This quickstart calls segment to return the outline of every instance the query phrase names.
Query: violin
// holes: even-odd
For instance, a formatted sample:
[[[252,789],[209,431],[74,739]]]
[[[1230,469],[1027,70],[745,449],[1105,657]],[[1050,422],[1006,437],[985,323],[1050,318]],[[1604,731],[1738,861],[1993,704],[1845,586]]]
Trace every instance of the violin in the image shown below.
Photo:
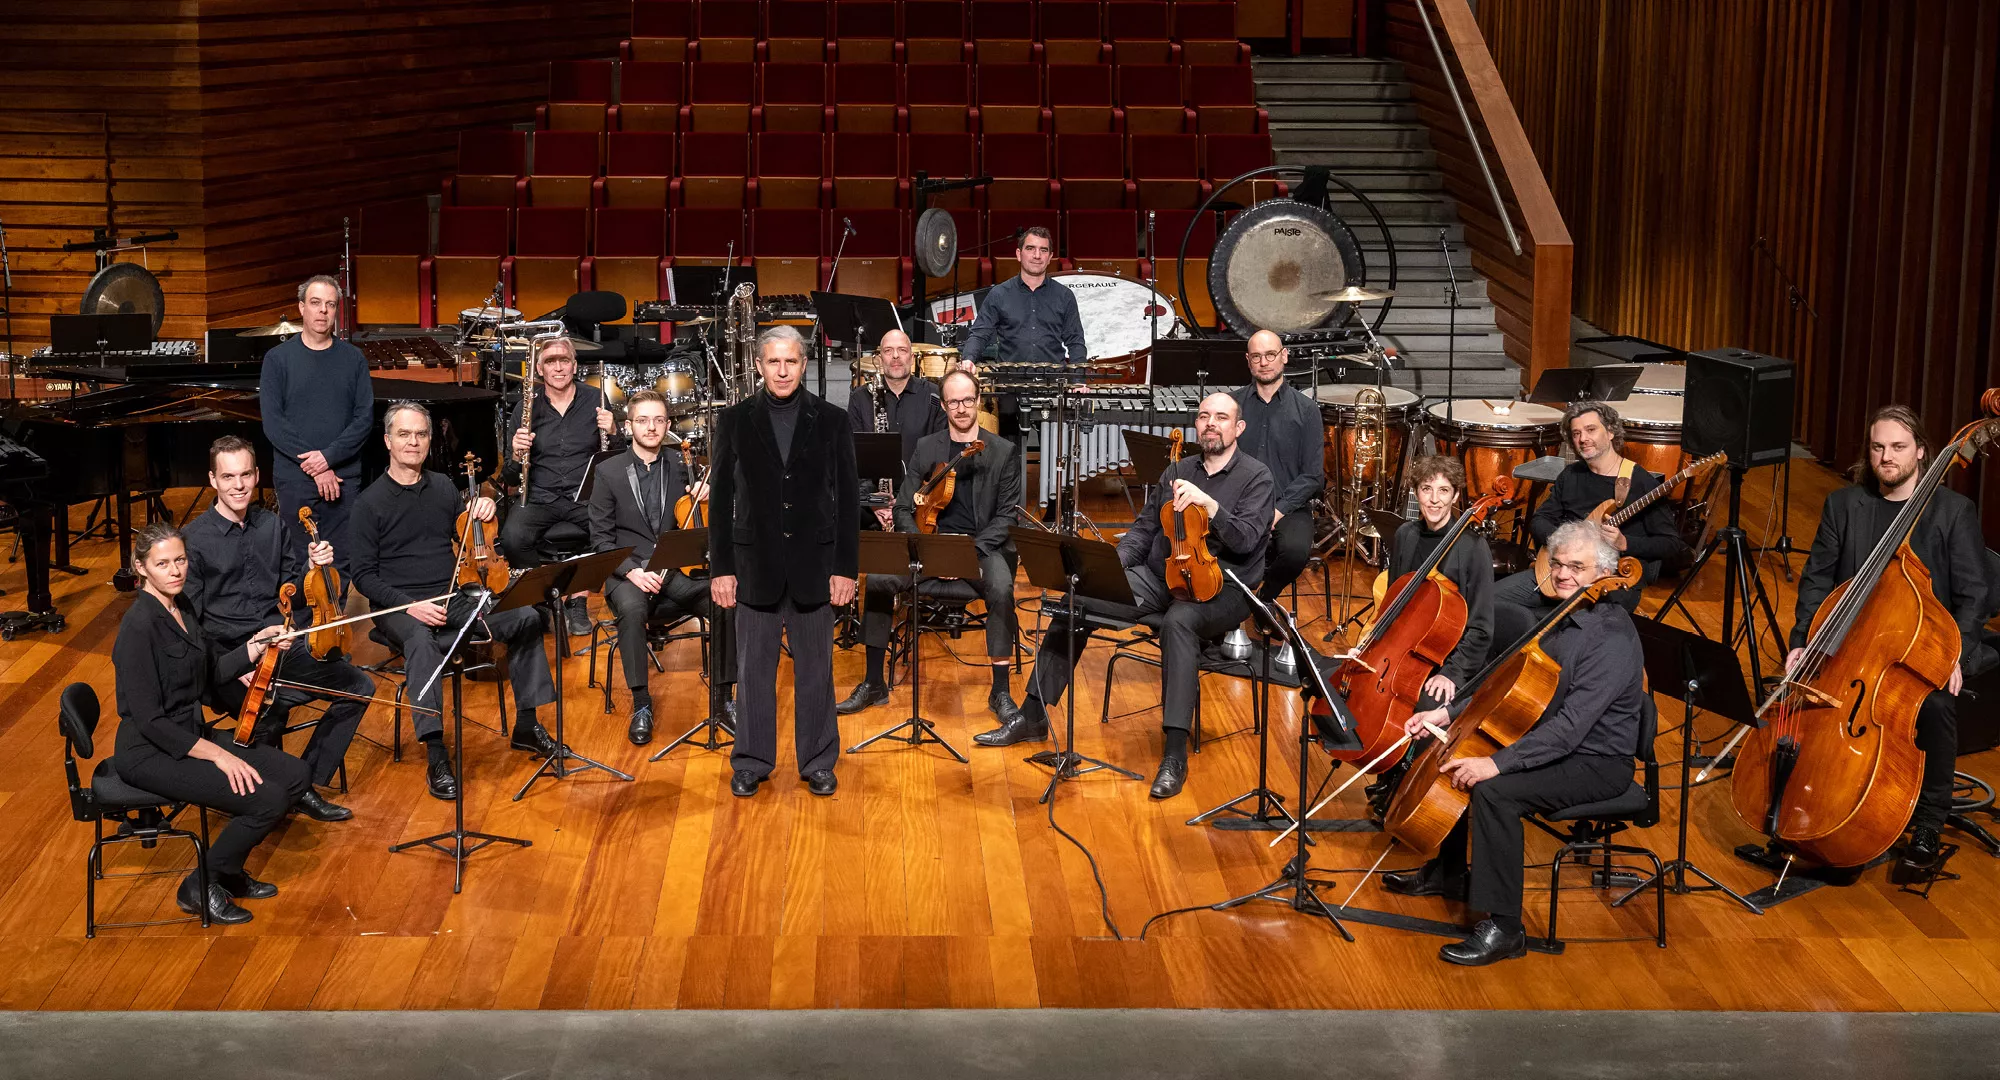
[[[479,460],[473,453],[466,453],[464,463],[467,486],[467,505],[456,521],[459,543],[455,561],[454,582],[459,585],[482,585],[496,593],[504,591],[510,581],[510,569],[504,557],[497,550],[487,532],[488,523],[478,520],[472,513],[473,503],[483,493],[477,475]]]
[[[1617,571],[1578,591],[1543,620],[1534,633],[1491,662],[1470,684],[1472,695],[1441,741],[1432,741],[1415,760],[1394,795],[1382,824],[1384,833],[1426,855],[1434,853],[1469,806],[1470,792],[1456,788],[1443,774],[1443,766],[1454,760],[1489,756],[1519,740],[1534,726],[1554,699],[1562,667],[1540,647],[1541,639],[1567,616],[1611,592],[1638,584],[1642,571],[1640,562],[1630,556],[1620,559]]]
[[[1723,463],[1727,458],[1726,452],[1718,452],[1693,462],[1646,493],[1630,501],[1621,509],[1617,507],[1617,500],[1604,500],[1587,515],[1587,520],[1616,527],[1636,517],[1652,504],[1687,482]],[[1535,579],[1542,594],[1553,599],[1556,595],[1550,571],[1550,550],[1544,545],[1535,555]]]
[[[1929,464],[1911,495],[1855,575],[1830,592],[1814,617],[1801,660],[1770,693],[1756,713],[1763,724],[1744,739],[1732,775],[1732,802],[1738,816],[1789,852],[1828,867],[1863,866],[1899,839],[1919,796],[1926,757],[1915,743],[1916,714],[1927,695],[1946,687],[1960,660],[1961,636],[1951,612],[1935,596],[1930,573],[1910,547],[1910,535],[1950,469],[1989,447],[2000,434],[2000,420],[1985,419],[1966,426]]]
[[[305,578],[305,593],[313,628],[308,637],[308,648],[315,659],[330,660],[349,652],[349,631],[345,625],[321,629],[322,624],[333,623],[341,619],[343,612],[340,604],[341,578],[333,565],[308,568]],[[318,543],[320,538],[315,521],[309,508],[301,506],[297,515],[312,543]]]
[[[957,478],[956,467],[959,463],[983,451],[985,441],[974,439],[949,461],[940,462],[914,494],[916,524],[918,533],[931,534],[937,532],[937,519],[954,498]]]
[[[233,735],[234,743],[239,746],[248,746],[252,743],[257,723],[269,701],[281,655],[287,651],[281,641],[274,641],[267,644],[260,657],[238,713],[238,723]],[[281,585],[278,596],[278,607],[284,634],[292,634],[291,614],[297,590],[294,584],[286,582]]]
[[[1208,539],[1209,516],[1204,506],[1193,505],[1176,512],[1172,505],[1172,492],[1168,491],[1160,510],[1161,526],[1172,547],[1166,559],[1166,577],[1170,592],[1177,599],[1205,602],[1214,598],[1221,590],[1223,583],[1221,565],[1209,548]],[[1178,461],[1181,456],[1185,433],[1175,429],[1170,439],[1170,461]]]
[[[1384,752],[1401,737],[1403,725],[1413,714],[1428,679],[1457,646],[1469,620],[1468,603],[1455,583],[1438,569],[1454,545],[1470,529],[1506,503],[1509,493],[1490,493],[1476,500],[1460,514],[1423,564],[1399,577],[1383,595],[1394,599],[1379,602],[1379,614],[1348,658],[1334,674],[1333,685],[1347,702],[1362,749],[1332,752],[1335,759],[1370,763],[1369,771],[1383,772],[1396,763]],[[1330,705],[1316,698],[1311,707],[1315,715],[1330,716]]]

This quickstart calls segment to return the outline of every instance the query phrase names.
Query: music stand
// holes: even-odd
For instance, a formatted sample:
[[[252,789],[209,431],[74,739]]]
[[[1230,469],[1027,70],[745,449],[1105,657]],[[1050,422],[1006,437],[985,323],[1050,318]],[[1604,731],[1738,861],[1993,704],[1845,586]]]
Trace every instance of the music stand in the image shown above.
[[[1133,463],[1134,470],[1148,495],[1173,462],[1170,455],[1171,438],[1126,427],[1122,432],[1128,454]]]
[[[858,477],[862,481],[888,481],[894,486],[900,486],[904,470],[901,445],[902,437],[900,433],[855,432],[853,436]],[[863,500],[883,498],[882,493],[863,491]]]
[[[829,292],[814,291],[810,295],[820,323],[822,337],[826,340],[865,349],[871,348],[889,331],[902,329],[901,321],[891,301],[877,297]]]
[[[1262,649],[1259,673],[1254,679],[1253,715],[1259,736],[1259,766],[1257,783],[1252,789],[1189,819],[1185,824],[1198,826],[1225,813],[1235,816],[1215,822],[1221,828],[1272,829],[1279,820],[1296,825],[1297,821],[1283,805],[1283,797],[1268,786],[1268,753],[1270,733],[1270,692],[1273,647]],[[1252,592],[1252,616],[1267,635],[1282,639],[1286,632],[1274,613]],[[1311,678],[1323,678],[1309,652],[1295,653],[1311,671]],[[1224,570],[1230,581],[1241,584],[1234,571]],[[1246,810],[1239,805],[1252,800],[1253,808]],[[1302,687],[1308,675],[1301,669]]]
[[[1763,915],[1763,909],[1711,876],[1688,858],[1689,803],[1694,750],[1693,725],[1697,708],[1708,710],[1746,728],[1760,727],[1734,648],[1652,619],[1637,616],[1632,621],[1639,632],[1649,685],[1656,688],[1679,687],[1684,706],[1677,857],[1612,903],[1619,907],[1671,871],[1674,879],[1669,887],[1675,894],[1718,890],[1750,911]],[[1689,887],[1685,879],[1690,871],[1708,884]]]
[[[118,313],[58,314],[50,316],[51,355],[97,355],[101,358],[105,352],[141,353],[149,350],[154,339],[150,314],[143,312]]]
[[[389,853],[398,853],[417,846],[427,846],[452,856],[454,863],[454,894],[461,892],[465,859],[472,853],[494,843],[512,844],[525,848],[533,845],[528,839],[467,830],[464,823],[464,797],[467,784],[463,756],[463,708],[453,708],[454,769],[459,782],[454,800],[454,827],[447,831],[389,846]],[[476,606],[443,653],[443,661],[412,700],[419,699],[445,670],[473,627],[496,600],[493,594],[481,588],[475,596]],[[468,838],[478,841],[467,846]]]
[[[1136,602],[1114,546],[1103,541],[1010,526],[1021,564],[1032,586],[1064,595],[1061,612],[1068,615],[1068,653],[1073,662],[1080,659],[1077,648],[1079,624],[1088,614],[1079,602],[1081,597],[1130,609],[1134,615],[1126,622],[1137,623]],[[1061,749],[1038,752],[1025,760],[1054,770],[1040,803],[1052,800],[1059,782],[1099,770],[1109,770],[1134,780],[1144,780],[1138,773],[1078,753],[1074,748],[1076,681],[1072,672],[1071,685],[1065,697],[1067,734]]]
[[[891,738],[916,746],[927,740],[935,742],[962,763],[969,763],[967,758],[939,736],[933,724],[921,714],[921,634],[919,600],[919,582],[941,578],[979,579],[980,573],[978,554],[972,537],[964,535],[860,532],[859,568],[862,573],[890,575],[906,574],[911,631],[910,665],[911,713],[907,719],[850,747],[846,753],[854,754],[880,739]],[[923,576],[926,570],[932,571],[928,579]],[[909,735],[896,734],[908,728]]]
[[[543,604],[557,635],[557,650],[551,673],[555,684],[556,724],[553,749],[513,798],[518,802],[545,773],[560,780],[590,769],[599,769],[627,782],[634,777],[570,750],[565,741],[564,664],[569,655],[568,633],[562,610],[563,598],[572,592],[597,590],[616,566],[631,554],[631,546],[547,563],[529,570],[513,582],[493,608],[494,613]],[[573,767],[568,764],[572,759],[582,764]]]
[[[1601,366],[1597,367],[1552,369],[1541,374],[1526,400],[1533,403],[1567,403],[1586,400],[1615,403],[1629,396],[1641,373],[1641,369],[1634,367]]]
[[[709,530],[705,528],[668,530],[659,534],[652,554],[645,567],[647,571],[662,574],[689,566],[702,567],[708,563]],[[682,745],[693,745],[700,749],[715,751],[734,744],[734,729],[726,712],[712,712],[648,758],[655,762]],[[716,609],[715,617],[707,620],[711,640],[705,654],[706,675],[711,689],[720,685],[721,674],[718,668],[721,652],[716,639],[731,629],[723,624],[728,617],[726,609]],[[697,736],[703,737],[701,743],[694,742]]]

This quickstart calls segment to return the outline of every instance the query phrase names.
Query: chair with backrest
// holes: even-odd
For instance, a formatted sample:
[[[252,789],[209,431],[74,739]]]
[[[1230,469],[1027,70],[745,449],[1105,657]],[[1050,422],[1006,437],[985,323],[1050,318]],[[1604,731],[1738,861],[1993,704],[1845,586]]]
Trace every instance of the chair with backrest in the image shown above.
[[[973,0],[969,7],[976,61],[982,65],[992,63],[1040,63],[1041,49],[1035,38],[1035,4],[1025,0]]]
[[[756,96],[756,65],[748,62],[703,62],[688,65],[687,103],[681,110],[680,127],[683,132],[748,132],[751,128],[751,118]]]
[[[901,99],[902,69],[893,63],[853,62],[844,61],[832,66],[834,130],[838,132],[867,132],[894,133],[901,127],[900,103]]]
[[[1114,63],[1180,64],[1180,47],[1172,41],[1169,5],[1163,0],[1111,0],[1106,9],[1106,39],[1112,43]]]
[[[177,827],[173,822],[189,805],[141,790],[119,777],[111,754],[100,760],[87,783],[81,779],[76,759],[95,756],[95,735],[101,714],[97,693],[89,684],[78,682],[65,687],[59,702],[59,730],[64,739],[63,757],[73,818],[93,825],[93,840],[86,859],[86,938],[94,938],[96,929],[138,927],[199,920],[204,927],[209,925],[205,903],[200,914],[165,920],[101,923],[96,920],[96,884],[108,876],[114,878],[183,874],[190,868],[185,865],[110,874],[104,872],[103,851],[109,845],[136,842],[150,850],[162,839],[187,840],[192,846],[201,895],[207,896],[208,881],[206,863],[209,829],[206,809],[198,806],[199,832]],[[106,820],[117,824],[111,837],[104,834]]]
[[[1142,134],[1131,137],[1131,163],[1136,192],[1136,206],[1142,209],[1194,209],[1209,193],[1209,184],[1202,178],[1199,137],[1186,134]]]
[[[1043,104],[1043,65],[1026,63],[981,63],[975,69],[979,123],[981,133],[1016,132],[1041,132],[1047,130],[1048,113]]]
[[[1038,132],[985,134],[980,139],[981,170],[994,179],[982,191],[988,208],[1038,208],[1056,205],[1060,197],[1060,184],[1051,176],[1049,136]]]
[[[444,201],[446,206],[487,206],[510,207],[518,204],[525,170],[525,133],[508,129],[474,129],[460,132],[457,171],[444,180]]]
[[[772,62],[763,65],[759,103],[753,111],[753,130],[821,133],[831,127],[834,115],[827,93],[827,65],[822,63]]]
[[[548,312],[563,305],[565,298],[578,291],[583,280],[583,261],[588,252],[590,211],[581,207],[525,207],[515,213],[515,254],[511,257],[512,305],[526,313]]]
[[[1127,134],[1150,134],[1177,133],[1192,130],[1194,119],[1193,111],[1186,106],[1181,67],[1167,64],[1119,64],[1115,70],[1117,105],[1122,108]]]
[[[598,181],[598,204],[605,207],[658,209],[666,207],[675,170],[676,136],[668,131],[615,131],[607,134],[605,175]]]
[[[536,106],[536,128],[541,129],[601,131],[607,127],[607,111],[613,100],[615,66],[612,60],[586,60],[582,61],[550,61],[548,103]]]
[[[831,8],[835,6],[825,0],[772,0],[766,8],[766,38],[759,48],[759,59],[768,62],[795,62],[818,63],[825,60],[829,35]]]
[[[1249,67],[1250,47],[1238,38],[1236,30],[1237,5],[1232,2],[1187,2],[1183,0],[1173,6],[1173,40],[1180,46],[1182,63],[1190,65],[1233,64]]]
[[[439,212],[437,254],[424,261],[435,290],[435,306],[429,318],[433,321],[441,311],[454,323],[460,311],[483,304],[491,293],[496,280],[504,285],[505,299],[512,305],[511,265],[508,261],[513,212],[505,207],[472,207],[444,206]]]
[[[360,226],[355,246],[354,263],[356,318],[362,324],[429,325],[431,288],[426,258],[430,253],[430,211],[424,199],[405,199],[365,206],[360,211]]]
[[[625,296],[629,308],[664,297],[667,242],[665,209],[655,208],[606,207],[596,211],[591,262],[593,287]],[[630,322],[630,314],[614,322]]]
[[[1247,65],[1233,64],[1217,65],[1192,65],[1186,68],[1186,100],[1195,113],[1195,130],[1201,134],[1250,134],[1268,131],[1268,112],[1257,104],[1252,69]]]
[[[1053,65],[1048,66],[1047,81],[1051,130],[1057,135],[1123,133],[1123,112],[1116,107],[1113,92],[1113,67],[1105,64]]]
[[[632,7],[632,29],[630,38],[621,44],[621,61],[658,61],[681,62],[687,60],[688,46],[694,35],[694,5],[692,0],[635,0]]]
[[[614,127],[624,131],[672,132],[679,130],[681,112],[686,103],[686,64],[679,62],[648,62],[632,61],[621,65],[619,103],[612,108]]]
[[[839,0],[832,4],[832,36],[835,58],[842,65],[853,63],[895,63],[899,61],[897,4],[890,0]]]
[[[1116,274],[1131,280],[1140,280],[1143,268],[1139,255],[1139,213],[1128,209],[1072,209],[1064,214],[1066,245],[1066,263],[1076,270]]]
[[[1061,183],[1062,206],[1066,209],[1101,209],[1126,208],[1134,205],[1135,191],[1133,182],[1127,179],[1124,138],[1116,133],[1059,135],[1055,139],[1056,173]]]
[[[911,133],[904,142],[904,176],[912,180],[919,171],[932,179],[960,180],[976,176],[976,138],[969,133],[953,132],[949,133]],[[969,208],[975,200],[970,189],[932,193],[928,205],[952,208]],[[906,207],[914,207],[911,188],[906,182],[900,190],[899,202]]]
[[[1658,709],[1651,692],[1645,694],[1641,706],[1639,743],[1636,755],[1642,767],[1642,776],[1613,798],[1526,819],[1563,842],[1552,860],[1546,937],[1533,942],[1539,951],[1561,952],[1564,945],[1558,934],[1561,868],[1568,861],[1591,871],[1594,886],[1611,888],[1623,878],[1614,874],[1613,855],[1647,859],[1652,869],[1651,885],[1656,894],[1656,946],[1666,947],[1666,879],[1660,857],[1648,847],[1612,842],[1616,836],[1631,829],[1647,829],[1659,824],[1659,765],[1654,747],[1658,732]],[[1602,860],[1593,867],[1593,857]]]
[[[952,133],[977,131],[978,114],[972,100],[970,66],[959,63],[912,63],[903,68],[906,127],[910,133]]]
[[[708,266],[738,265],[749,266],[751,258],[747,230],[750,216],[739,209],[684,207],[672,211],[670,251],[672,265]]]
[[[823,213],[817,208],[767,208],[751,211],[751,224],[753,265],[757,272],[759,294],[769,295],[802,295],[820,289],[824,280],[823,249]]]
[[[1103,39],[1103,6],[1096,0],[1043,0],[1038,13],[1039,28],[1044,60],[1050,65],[1104,64],[1110,62],[1112,50]]]
[[[831,205],[845,209],[892,208],[898,206],[899,182],[904,175],[901,158],[902,136],[887,132],[843,132],[832,135]]]
[[[697,0],[696,19],[697,38],[694,44],[696,60],[712,62],[755,62],[757,42],[761,36],[761,6],[757,0]]]
[[[756,182],[751,170],[751,143],[747,132],[690,132],[680,136],[681,152],[680,174],[670,182],[669,196],[672,206],[742,208],[746,206],[748,190]]]
[[[1232,203],[1239,207],[1246,207],[1271,198],[1284,197],[1290,188],[1286,183],[1269,174],[1231,186],[1231,181],[1237,177],[1274,164],[1274,152],[1269,134],[1212,134],[1202,136],[1202,174],[1217,193],[1218,204]]]
[[[531,206],[587,207],[592,205],[599,185],[595,182],[602,172],[602,133],[594,130],[544,130],[533,133],[531,171],[527,178],[525,204]]]
[[[894,208],[842,208],[826,215],[823,245],[825,252],[841,251],[842,256],[830,291],[898,301],[911,290],[913,239],[905,212]],[[840,246],[844,220],[853,222],[855,234],[847,238],[844,250]]]
[[[902,6],[902,41],[904,62],[910,64],[969,62],[974,56],[973,44],[968,38],[966,23],[966,5],[956,0],[907,0]]]
[[[754,160],[757,179],[755,205],[760,207],[817,208],[825,205],[830,196],[832,184],[827,174],[825,136],[814,132],[760,132],[754,138]]]
[[[1193,320],[1206,329],[1217,325],[1218,317],[1208,285],[1209,260],[1217,238],[1216,213],[1191,210],[1162,210],[1155,213],[1152,241],[1144,253],[1159,281],[1158,287],[1162,293],[1181,300],[1174,305],[1176,317],[1185,320],[1191,310]],[[1177,273],[1183,240],[1187,243],[1185,268],[1186,294],[1182,295]]]

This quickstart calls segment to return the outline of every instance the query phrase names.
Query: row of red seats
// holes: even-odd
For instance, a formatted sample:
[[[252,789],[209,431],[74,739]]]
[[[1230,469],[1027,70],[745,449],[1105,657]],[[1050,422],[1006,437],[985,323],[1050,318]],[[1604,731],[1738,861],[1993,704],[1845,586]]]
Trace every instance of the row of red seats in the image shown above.
[[[979,63],[930,64],[779,62],[615,62],[606,60],[552,63],[548,104],[537,107],[536,127],[567,130],[1042,131],[1058,133],[1118,131],[1219,133],[1266,131],[1269,116],[1257,106],[1251,69],[1240,65]]]
[[[911,214],[893,209],[820,210],[765,208],[746,213],[708,208],[630,209],[445,207],[438,213],[436,250],[429,249],[430,217],[422,201],[406,201],[364,208],[355,259],[361,323],[433,325],[483,301],[496,280],[503,284],[508,305],[532,314],[554,309],[572,292],[595,287],[620,292],[633,303],[666,297],[666,271],[674,265],[714,266],[730,262],[757,267],[762,293],[804,293],[823,287],[839,253],[835,290],[908,301],[913,283]],[[1217,214],[1165,210],[1152,215],[1120,210],[954,210],[962,256],[952,280],[932,282],[928,291],[989,285],[1017,273],[1013,242],[1026,227],[1039,225],[1053,232],[1061,267],[1145,277],[1153,259],[1174,259],[1184,235],[1189,236],[1190,280],[1204,271],[1216,234]],[[855,234],[842,240],[850,222]]]
[[[975,137],[969,134],[815,133],[763,132],[759,134],[535,131],[476,130],[461,134],[459,172],[445,181],[445,198],[450,205],[666,207],[908,207],[914,174],[946,179],[990,174],[994,181],[976,192],[947,193],[940,203],[994,207],[1189,209],[1221,183],[1274,162],[1269,135],[1159,135],[1000,133]]]
[[[1202,62],[1248,63],[1248,48],[1239,41],[1236,3],[1129,0],[974,0],[970,4],[946,0],[771,0],[636,0],[631,37],[620,44],[621,58],[645,60],[735,60],[950,61],[954,60],[1087,62],[1104,61],[1174,62],[1185,56],[1199,56]]]

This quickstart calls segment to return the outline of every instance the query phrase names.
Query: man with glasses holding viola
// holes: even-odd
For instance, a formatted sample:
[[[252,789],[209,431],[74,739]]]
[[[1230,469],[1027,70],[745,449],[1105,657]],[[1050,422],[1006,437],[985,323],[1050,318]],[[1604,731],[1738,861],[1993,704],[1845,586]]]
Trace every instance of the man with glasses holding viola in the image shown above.
[[[1260,330],[1249,339],[1247,357],[1253,382],[1234,391],[1245,427],[1237,445],[1241,451],[1270,469],[1276,497],[1266,558],[1266,573],[1258,594],[1266,601],[1275,599],[1298,578],[1309,560],[1314,533],[1311,506],[1324,489],[1324,430],[1316,402],[1285,382],[1284,371],[1289,356],[1277,333]]]

